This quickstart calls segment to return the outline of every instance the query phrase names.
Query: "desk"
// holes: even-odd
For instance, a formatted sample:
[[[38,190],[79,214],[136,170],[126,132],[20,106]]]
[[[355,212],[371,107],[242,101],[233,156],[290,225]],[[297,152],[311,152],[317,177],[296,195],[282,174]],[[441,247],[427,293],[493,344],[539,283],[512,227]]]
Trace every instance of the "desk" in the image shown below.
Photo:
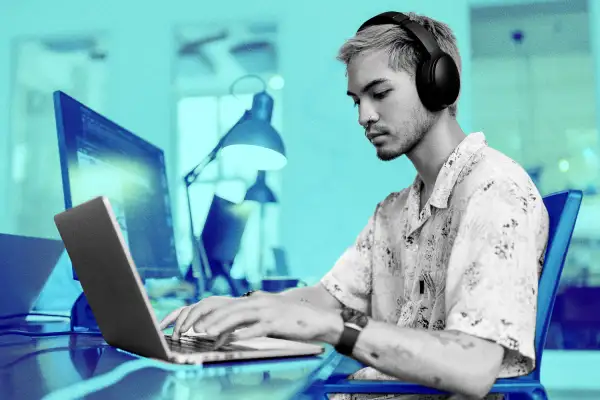
[[[152,361],[123,352],[107,345],[101,336],[72,334],[52,337],[34,337],[10,335],[0,336],[0,397],[8,399],[40,399],[55,391],[80,385],[87,388],[98,387],[85,399],[151,399],[196,400],[255,399],[286,400],[298,398],[312,400],[311,394],[301,394],[316,380],[329,373],[333,364],[338,363],[339,357],[329,345],[325,353],[317,357],[308,357],[270,361],[253,361],[202,366],[175,366],[157,361],[153,365],[134,370],[126,374],[115,374],[115,369],[129,362],[138,362]],[[68,330],[68,324],[46,322],[42,323],[27,323],[9,328],[36,332],[51,332]],[[99,387],[96,377],[104,376],[103,380],[112,380]]]

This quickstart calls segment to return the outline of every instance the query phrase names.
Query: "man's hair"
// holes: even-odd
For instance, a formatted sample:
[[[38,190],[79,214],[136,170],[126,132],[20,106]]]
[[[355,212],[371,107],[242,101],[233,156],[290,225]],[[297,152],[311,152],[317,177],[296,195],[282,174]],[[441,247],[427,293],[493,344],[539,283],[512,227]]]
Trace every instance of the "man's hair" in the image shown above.
[[[344,43],[340,49],[336,58],[347,66],[355,56],[373,51],[386,50],[389,55],[389,67],[395,71],[404,70],[414,79],[417,65],[426,53],[425,49],[417,43],[417,39],[400,26],[392,24],[369,26]],[[432,34],[440,48],[454,59],[460,74],[461,70],[461,58],[456,43],[456,39],[452,31],[447,24],[411,12],[406,14],[410,19],[424,26],[426,30]],[[448,107],[450,116],[456,117],[458,100]]]

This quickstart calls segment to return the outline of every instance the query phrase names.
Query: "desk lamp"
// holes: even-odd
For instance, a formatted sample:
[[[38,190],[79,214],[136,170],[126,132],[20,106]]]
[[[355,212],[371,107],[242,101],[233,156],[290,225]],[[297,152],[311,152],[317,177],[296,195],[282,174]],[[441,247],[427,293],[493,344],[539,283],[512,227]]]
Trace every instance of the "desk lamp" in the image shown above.
[[[254,95],[252,106],[250,110],[246,110],[238,121],[219,141],[215,147],[203,160],[184,176],[188,209],[189,222],[194,254],[192,265],[192,269],[199,285],[199,291],[203,292],[206,276],[207,256],[201,238],[197,239],[194,232],[193,216],[189,188],[197,179],[206,166],[216,159],[217,155],[226,158],[242,159],[249,168],[260,170],[277,170],[283,168],[287,162],[283,141],[278,133],[270,124],[274,101],[266,92],[266,84],[260,77],[253,75],[246,75],[233,82],[230,88],[231,93],[235,84],[246,77],[257,77],[263,84],[263,90]]]
[[[266,184],[266,171],[258,171],[257,178],[255,182],[248,190],[245,197],[245,201],[253,201],[259,203],[260,207],[259,225],[259,265],[260,271],[264,274],[264,237],[264,229],[265,208],[267,203],[277,203],[277,199],[271,189]]]

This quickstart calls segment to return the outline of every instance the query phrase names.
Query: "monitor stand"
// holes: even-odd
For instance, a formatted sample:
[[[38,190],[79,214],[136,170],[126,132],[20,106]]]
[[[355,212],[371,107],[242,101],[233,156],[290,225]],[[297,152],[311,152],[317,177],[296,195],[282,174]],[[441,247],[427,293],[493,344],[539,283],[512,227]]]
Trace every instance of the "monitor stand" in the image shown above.
[[[89,305],[86,297],[84,293],[82,292],[73,305],[71,309],[71,331],[83,331],[100,332],[100,331],[92,311]]]

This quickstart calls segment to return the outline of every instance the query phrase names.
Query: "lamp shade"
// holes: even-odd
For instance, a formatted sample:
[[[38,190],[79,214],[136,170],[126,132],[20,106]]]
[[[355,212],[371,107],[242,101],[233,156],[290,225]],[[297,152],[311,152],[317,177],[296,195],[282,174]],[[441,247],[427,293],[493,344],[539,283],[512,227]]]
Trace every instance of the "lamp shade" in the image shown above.
[[[254,95],[252,109],[246,112],[227,134],[222,143],[221,156],[230,158],[243,159],[245,163],[258,170],[275,170],[283,168],[287,162],[284,145],[280,135],[271,125],[270,121],[272,115],[273,99],[264,91]]]
[[[265,171],[259,171],[258,174],[257,179],[254,184],[250,187],[246,193],[245,200],[258,202],[259,203],[276,203],[277,199],[271,189],[267,186],[265,178]]]

